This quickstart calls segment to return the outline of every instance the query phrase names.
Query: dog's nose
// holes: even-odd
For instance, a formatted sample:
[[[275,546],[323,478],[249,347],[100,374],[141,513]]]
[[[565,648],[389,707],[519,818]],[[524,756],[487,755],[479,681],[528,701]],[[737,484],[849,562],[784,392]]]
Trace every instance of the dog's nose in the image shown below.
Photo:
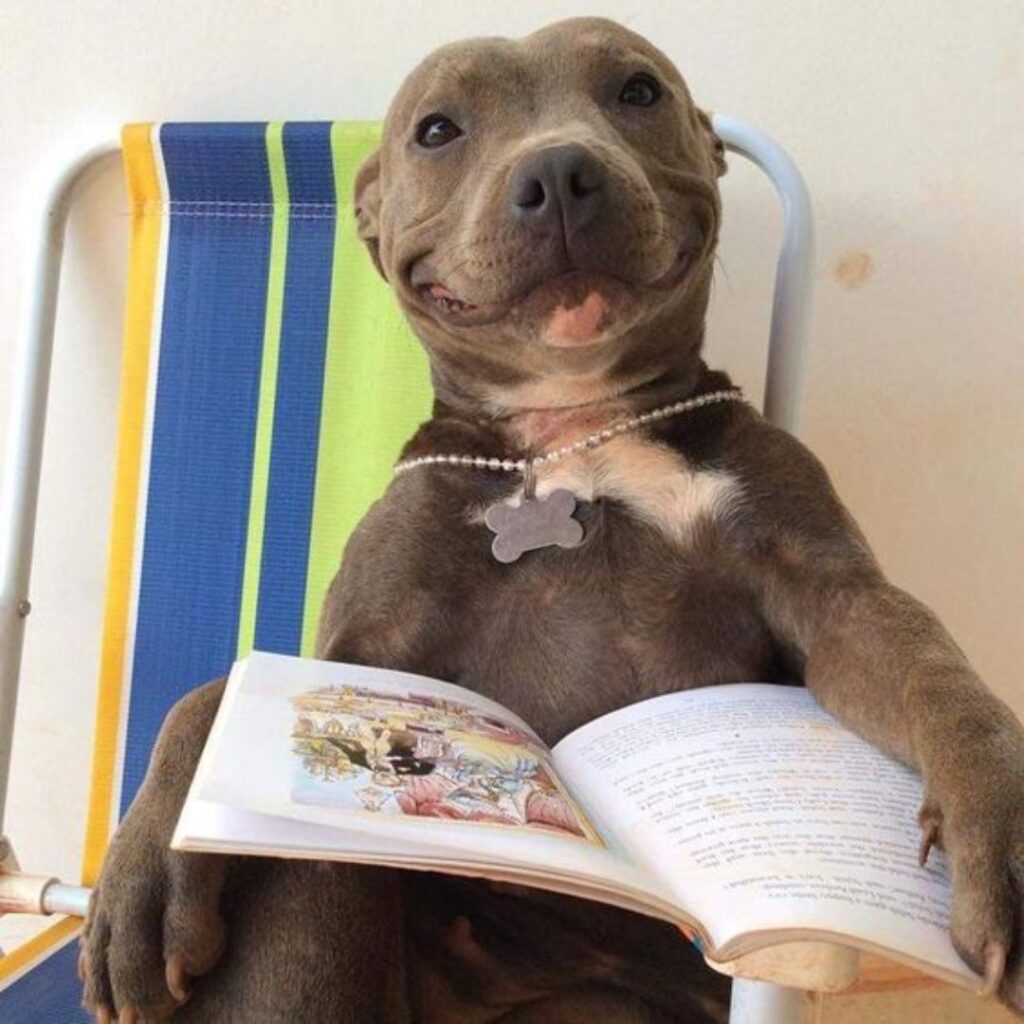
[[[591,151],[579,144],[568,144],[543,149],[523,157],[510,177],[508,193],[511,212],[516,219],[531,227],[542,228],[561,223],[567,236],[595,214],[602,200],[605,181],[604,167]]]

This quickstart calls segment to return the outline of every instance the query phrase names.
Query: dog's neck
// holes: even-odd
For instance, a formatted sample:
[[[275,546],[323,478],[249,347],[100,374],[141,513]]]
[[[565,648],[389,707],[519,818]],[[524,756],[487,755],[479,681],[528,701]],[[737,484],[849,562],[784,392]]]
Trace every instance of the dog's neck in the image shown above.
[[[439,398],[435,402],[433,419],[436,423],[455,422],[482,428],[501,437],[506,452],[542,452],[599,431],[632,415],[685,399],[716,386],[704,383],[709,372],[703,361],[698,357],[686,366],[671,366],[651,376],[616,386],[612,384],[586,401],[557,403],[540,406],[522,405],[497,411],[481,406],[450,405]]]

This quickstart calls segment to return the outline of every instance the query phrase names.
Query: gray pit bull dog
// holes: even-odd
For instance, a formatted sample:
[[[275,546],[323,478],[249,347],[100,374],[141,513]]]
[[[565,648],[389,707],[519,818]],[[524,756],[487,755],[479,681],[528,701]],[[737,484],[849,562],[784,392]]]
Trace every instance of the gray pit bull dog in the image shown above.
[[[921,811],[924,851],[934,842],[949,855],[955,889],[951,931],[957,948],[1007,1004],[1024,1008],[1024,734],[1011,712],[988,692],[932,613],[885,579],[821,466],[803,446],[742,403],[723,403],[643,426],[538,471],[538,496],[563,488],[575,495],[583,543],[528,551],[511,565],[494,559],[483,511],[523,487],[517,476],[436,463],[399,475],[354,532],[324,606],[317,656],[418,672],[466,685],[512,708],[551,741],[604,712],[680,687],[755,679],[806,683],[824,707],[873,743],[920,770],[928,794]],[[671,62],[649,42],[607,20],[584,18],[555,24],[521,40],[477,39],[446,46],[426,59],[404,83],[387,114],[381,146],[358,173],[355,202],[359,234],[429,354],[437,396],[433,416],[408,444],[404,458],[451,452],[516,459],[565,445],[643,411],[730,385],[700,357],[720,212],[717,178],[724,171],[723,148]],[[89,915],[81,960],[86,1002],[100,1021],[176,1019],[198,1022],[630,1022],[722,1020],[728,988],[667,925],[595,904],[470,881],[365,868],[173,853],[167,843],[222,691],[215,681],[181,700],[164,725],[144,786],[114,839]]]

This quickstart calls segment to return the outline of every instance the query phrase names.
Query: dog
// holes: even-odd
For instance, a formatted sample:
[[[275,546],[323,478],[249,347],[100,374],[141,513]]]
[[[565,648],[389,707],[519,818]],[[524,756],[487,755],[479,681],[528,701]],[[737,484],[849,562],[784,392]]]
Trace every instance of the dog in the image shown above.
[[[629,417],[732,386],[700,357],[719,222],[723,146],[671,62],[648,41],[608,20],[582,17],[554,24],[520,40],[476,39],[444,46],[412,71],[389,108],[379,149],[360,167],[353,196],[358,233],[429,355],[436,398],[432,417],[406,445],[403,461],[447,454],[516,460],[551,452],[598,432],[604,442],[539,465],[532,479],[451,462],[419,464],[398,475],[351,536],[323,609],[316,656],[417,672],[471,687],[531,721],[548,743],[603,713],[674,689],[754,679],[805,684],[825,708],[881,749],[915,767],[924,779],[923,844],[946,850],[954,884],[951,932],[957,949],[1009,1006],[1024,1009],[1024,732],[1011,712],[988,691],[933,614],[886,579],[814,455],[743,402],[725,401],[614,432]],[[88,916],[80,961],[86,1001],[100,1022],[174,1019],[225,1022],[663,1022],[725,1019],[728,988],[668,925],[597,904],[487,883],[356,866],[183,854],[167,845],[224,686],[219,680],[184,697],[163,725],[144,784],[112,843]],[[528,550],[508,565],[493,558],[486,509],[522,499],[527,482],[535,501],[569,490],[583,541]]]

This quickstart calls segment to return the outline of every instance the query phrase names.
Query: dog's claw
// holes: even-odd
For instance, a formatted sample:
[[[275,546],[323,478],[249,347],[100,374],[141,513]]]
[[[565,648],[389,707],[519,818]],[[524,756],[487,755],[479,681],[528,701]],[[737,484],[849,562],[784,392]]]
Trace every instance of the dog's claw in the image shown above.
[[[919,848],[918,859],[919,865],[923,868],[926,864],[931,850],[938,838],[939,832],[939,826],[935,821],[929,820],[923,826],[923,834]]]
[[[113,1024],[113,1019],[111,1010],[103,1004],[97,1007],[95,1012],[96,1020],[96,1024]]]
[[[165,977],[167,986],[171,994],[177,1003],[182,1004],[188,1000],[191,994],[188,983],[188,973],[185,966],[184,956],[180,953],[172,953],[167,959],[165,967]]]
[[[983,998],[990,998],[999,991],[1005,969],[1007,953],[1005,945],[997,940],[990,940],[985,947],[985,982],[978,994]]]
[[[120,1012],[118,1019],[118,1024],[139,1024],[139,1015],[137,1010],[133,1007],[125,1007]]]
[[[88,963],[86,953],[84,948],[80,950],[77,962],[77,974],[80,982],[85,983],[87,976]]]

